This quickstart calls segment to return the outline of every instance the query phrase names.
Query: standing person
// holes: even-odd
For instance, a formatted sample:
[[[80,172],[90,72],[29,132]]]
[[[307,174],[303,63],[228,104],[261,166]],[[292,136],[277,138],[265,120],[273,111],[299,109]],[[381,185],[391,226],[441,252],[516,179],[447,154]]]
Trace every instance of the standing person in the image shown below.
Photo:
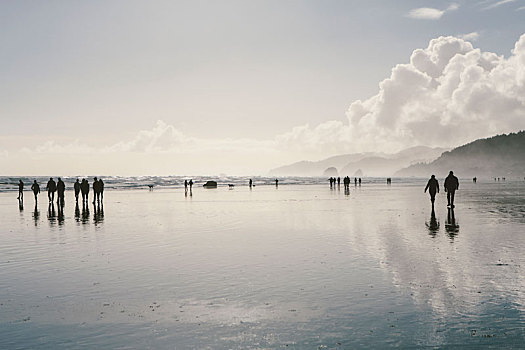
[[[431,175],[431,178],[429,179],[424,191],[426,193],[427,190],[429,190],[430,198],[432,205],[433,209],[434,205],[436,193],[439,193],[439,185],[438,181],[435,177],[435,175]]]
[[[275,179],[275,186],[278,187],[278,184],[279,180],[277,179]]]
[[[189,183],[190,191],[191,193],[192,190],[193,183],[192,179],[190,179],[188,185]]]
[[[252,188],[253,183],[252,179],[249,179],[249,187]]]
[[[104,187],[104,183],[102,179],[100,177],[99,182],[100,200],[103,201]]]
[[[445,192],[447,192],[447,197],[448,207],[453,208],[455,207],[454,204],[455,191],[459,189],[459,182],[458,177],[454,176],[453,171],[450,171],[449,174],[445,180],[444,184]]]
[[[17,199],[20,199],[18,200],[23,201],[23,196],[24,184],[22,180],[20,179],[18,184],[19,192],[18,190],[18,195]]]
[[[94,205],[97,200],[100,201],[100,186],[97,177],[94,177],[94,180],[92,186],[94,194],[93,195],[93,203]]]
[[[57,203],[59,206],[63,206],[64,204],[65,185],[65,184],[59,176],[58,180],[56,188],[57,188],[57,195],[58,193]]]
[[[36,180],[34,180],[34,182],[31,187],[31,191],[32,190],[34,194],[35,202],[37,202],[37,196],[40,192],[40,187]]]
[[[56,192],[57,188],[56,182],[52,179],[54,178],[50,178],[50,179],[48,182],[46,187],[48,191],[48,198],[51,203],[54,201],[54,193]]]
[[[80,189],[81,189],[83,204],[85,200],[86,204],[88,201],[89,188],[89,184],[87,180],[84,178],[81,183],[80,185]]]
[[[188,188],[188,182],[185,178],[184,183],[185,192],[187,192]]]
[[[356,177],[354,179],[354,185],[357,186],[357,181],[358,181]]]
[[[339,176],[337,179],[337,185],[340,186],[341,179]]]
[[[361,186],[361,182],[362,182],[361,178],[358,179],[359,185],[360,186]]]
[[[78,178],[77,178],[75,183],[74,184],[74,190],[76,203],[78,203],[78,200],[79,194],[81,190],[81,185]]]

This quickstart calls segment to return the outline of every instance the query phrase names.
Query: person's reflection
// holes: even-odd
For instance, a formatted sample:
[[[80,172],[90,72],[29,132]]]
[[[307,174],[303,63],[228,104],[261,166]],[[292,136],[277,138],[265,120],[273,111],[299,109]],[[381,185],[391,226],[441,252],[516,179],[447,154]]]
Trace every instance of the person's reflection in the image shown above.
[[[102,223],[104,219],[104,213],[103,204],[102,202],[98,202],[93,204],[94,210],[94,214],[93,218],[95,225]]]
[[[435,214],[434,207],[432,204],[431,216],[429,222],[426,223],[426,225],[429,231],[429,233],[432,237],[432,238],[436,237],[436,235],[439,231],[440,224],[437,220]]]
[[[455,216],[454,210],[453,208],[449,208],[448,210],[447,219],[445,226],[446,231],[450,239],[452,240],[458,235],[459,231],[459,226],[456,221]]]
[[[35,226],[37,226],[39,221],[40,213],[38,209],[37,202],[35,202],[35,205],[33,213],[33,218]]]
[[[18,200],[19,204],[19,210],[21,213],[24,209],[23,199],[19,198]]]
[[[89,205],[86,200],[85,202],[84,200],[82,210],[82,216],[81,220],[82,224],[86,224],[89,223],[89,216],[90,214],[89,209]]]
[[[344,193],[346,196],[350,195],[350,191],[349,186],[347,186],[345,185],[344,189]]]
[[[80,210],[78,201],[76,201],[75,210],[75,219],[78,224],[80,221]]]
[[[48,207],[48,219],[51,225],[53,225],[56,221],[56,214],[55,210],[54,203],[53,201],[50,201]]]
[[[58,214],[58,223],[60,226],[64,224],[64,204],[63,200],[59,197],[57,206]]]

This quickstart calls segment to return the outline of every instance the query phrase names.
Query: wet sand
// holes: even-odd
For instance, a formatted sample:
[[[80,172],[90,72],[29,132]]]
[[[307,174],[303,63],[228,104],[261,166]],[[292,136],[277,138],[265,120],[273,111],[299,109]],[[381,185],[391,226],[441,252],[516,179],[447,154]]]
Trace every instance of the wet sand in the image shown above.
[[[103,212],[89,204],[89,212],[75,209],[72,192],[67,192],[63,218],[49,210],[44,193],[35,211],[32,195],[26,191],[24,209],[20,210],[14,193],[0,193],[0,348],[196,348],[200,349],[321,348],[370,348],[401,347],[478,348],[482,346],[522,348],[525,340],[524,254],[525,248],[525,182],[461,184],[453,219],[447,210],[445,194],[438,195],[433,219],[428,194],[423,193],[425,181],[400,185],[368,184],[345,191],[317,185],[266,186],[205,189],[196,186],[191,197],[179,189],[106,191]]]

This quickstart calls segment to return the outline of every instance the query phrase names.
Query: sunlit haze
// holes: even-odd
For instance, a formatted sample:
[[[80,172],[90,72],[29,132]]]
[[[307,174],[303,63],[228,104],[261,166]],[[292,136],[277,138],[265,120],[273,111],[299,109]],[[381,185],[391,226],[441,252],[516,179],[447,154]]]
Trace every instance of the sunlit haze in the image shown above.
[[[0,117],[0,168],[3,175],[70,174],[138,175],[145,174],[265,174],[272,168],[299,160],[316,160],[339,154],[371,151],[396,152],[412,146],[454,147],[476,139],[525,129],[525,1],[458,1],[452,2],[418,1],[191,1],[4,1],[0,3]]]

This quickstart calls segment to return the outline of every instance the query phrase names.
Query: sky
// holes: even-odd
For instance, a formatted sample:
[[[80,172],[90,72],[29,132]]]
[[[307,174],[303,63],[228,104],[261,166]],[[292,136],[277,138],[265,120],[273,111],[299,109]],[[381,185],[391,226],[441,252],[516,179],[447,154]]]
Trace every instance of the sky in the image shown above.
[[[525,129],[525,0],[474,0],[452,1],[400,0],[260,1],[254,0],[126,1],[19,1],[0,1],[0,175],[158,175],[225,174],[263,175],[274,167],[301,160],[317,160],[339,154],[372,151],[392,153],[412,146],[453,147],[481,138]]]

